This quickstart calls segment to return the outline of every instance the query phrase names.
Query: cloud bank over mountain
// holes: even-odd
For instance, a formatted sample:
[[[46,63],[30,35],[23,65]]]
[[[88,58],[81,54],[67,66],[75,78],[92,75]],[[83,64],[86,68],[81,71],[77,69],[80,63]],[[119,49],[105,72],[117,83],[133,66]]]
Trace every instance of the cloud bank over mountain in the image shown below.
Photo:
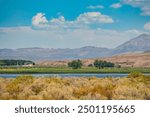
[[[78,0],[66,2],[58,0],[53,1],[51,0],[47,0],[47,2],[43,2],[42,0],[38,0],[37,4],[32,0],[30,0],[30,4],[26,1],[15,0],[17,2],[10,1],[4,0],[6,1],[1,2],[0,7],[0,48],[25,48],[32,47],[55,48],[79,48],[85,46],[94,46],[110,48],[114,48],[132,38],[144,33],[150,33],[150,15],[149,17],[150,7],[149,0],[110,0],[106,2],[106,0],[96,1],[98,0],[87,0],[86,2],[82,2]]]

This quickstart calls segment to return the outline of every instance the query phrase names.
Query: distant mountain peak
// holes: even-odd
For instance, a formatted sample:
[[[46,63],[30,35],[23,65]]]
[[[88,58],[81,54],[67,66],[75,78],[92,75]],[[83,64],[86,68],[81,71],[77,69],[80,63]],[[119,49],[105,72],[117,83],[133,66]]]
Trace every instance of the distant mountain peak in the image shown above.
[[[118,54],[132,52],[141,51],[145,51],[150,50],[150,34],[142,34],[126,42],[114,49],[113,54],[116,53]]]
[[[104,57],[109,56],[121,54],[126,53],[131,53],[139,51],[145,52],[143,51],[149,51],[150,49],[150,34],[142,34],[132,39],[113,49],[103,48],[104,47],[87,46],[79,48],[72,49],[66,48],[64,49],[60,48],[56,49],[48,48],[41,48],[37,47],[29,48],[9,49],[0,49],[0,59],[16,59],[35,60],[57,60],[72,59],[76,59],[93,58]]]
[[[136,38],[146,37],[150,37],[150,34],[144,33],[140,35]]]
[[[108,48],[101,47],[89,46],[85,46],[79,49],[106,49]]]
[[[83,46],[85,47],[81,47],[84,48],[97,48],[94,46]]]

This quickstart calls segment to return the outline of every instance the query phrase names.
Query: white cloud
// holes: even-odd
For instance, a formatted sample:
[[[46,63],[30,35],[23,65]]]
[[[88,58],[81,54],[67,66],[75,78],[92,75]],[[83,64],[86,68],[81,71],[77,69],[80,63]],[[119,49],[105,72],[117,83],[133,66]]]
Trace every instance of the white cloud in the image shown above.
[[[110,16],[102,14],[99,12],[88,12],[86,13],[80,14],[76,19],[71,21],[67,21],[64,16],[60,16],[57,18],[53,18],[48,21],[44,15],[43,13],[39,13],[35,16],[32,19],[32,23],[34,28],[46,29],[46,30],[53,27],[53,28],[57,29],[58,28],[68,29],[75,28],[82,28],[80,27],[85,28],[90,27],[90,25],[95,24],[104,24],[113,23],[114,21]]]
[[[36,26],[43,25],[49,22],[48,21],[46,18],[44,13],[37,13],[32,19],[32,25]]]
[[[114,3],[116,4],[112,4],[110,7],[117,9],[122,7],[123,6],[119,3]]]
[[[94,6],[92,5],[87,7],[89,9],[103,9],[105,7],[101,5]]]
[[[150,0],[121,0],[123,4],[128,4],[134,7],[139,7],[140,8],[142,12],[141,15],[144,15],[149,16],[150,14]]]
[[[50,20],[50,23],[64,23],[65,21],[65,20],[64,16],[59,16],[58,18],[54,18]]]
[[[17,48],[22,47],[20,48],[27,47],[35,47],[54,48],[76,48],[86,46],[95,46],[102,47],[113,48],[129,40],[130,39],[135,37],[143,33],[142,31],[134,30],[121,31],[104,29],[98,28],[97,29],[83,28],[69,29],[65,30],[61,28],[53,29],[55,28],[51,27],[47,30],[35,30],[30,27],[13,27],[11,28],[0,28],[0,33],[2,33],[0,39],[1,37],[0,44],[1,48],[8,48],[13,47]]]
[[[149,22],[145,24],[144,27],[145,30],[150,30],[150,22]]]
[[[102,14],[99,12],[88,12],[86,13],[81,14],[74,20],[70,21],[66,20],[64,16],[60,16],[57,18],[53,18],[49,20],[45,17],[43,13],[39,13],[35,16],[32,19],[32,27],[20,27],[4,28],[0,28],[0,44],[1,48],[10,47],[17,47],[15,48],[24,47],[38,47],[57,48],[74,48],[81,47],[89,45],[91,46],[95,46],[113,48],[143,33],[142,31],[134,30],[121,31],[104,29],[99,28],[99,27],[95,28],[91,28],[90,25],[93,24],[101,24],[112,23],[114,22],[112,18],[110,16]]]
[[[83,23],[88,24],[96,23],[100,24],[109,23],[113,23],[114,22],[112,18],[110,16],[101,14],[100,12],[89,12],[87,13],[82,14],[77,18],[77,22],[81,23],[85,24]]]

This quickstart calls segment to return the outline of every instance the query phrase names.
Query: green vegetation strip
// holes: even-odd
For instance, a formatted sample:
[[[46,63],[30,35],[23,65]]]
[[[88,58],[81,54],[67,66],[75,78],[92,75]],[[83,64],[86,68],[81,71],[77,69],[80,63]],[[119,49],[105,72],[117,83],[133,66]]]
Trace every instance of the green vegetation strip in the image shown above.
[[[50,73],[48,74],[53,73],[61,73],[59,74],[64,73],[129,73],[135,71],[145,73],[150,73],[150,68],[106,68],[100,69],[93,67],[88,67],[77,69],[73,69],[66,67],[44,67],[46,68],[42,67],[31,67],[27,68],[23,67],[17,68],[9,67],[3,68],[4,67],[0,68],[0,73],[3,74],[7,73],[8,74],[12,74],[27,73]]]

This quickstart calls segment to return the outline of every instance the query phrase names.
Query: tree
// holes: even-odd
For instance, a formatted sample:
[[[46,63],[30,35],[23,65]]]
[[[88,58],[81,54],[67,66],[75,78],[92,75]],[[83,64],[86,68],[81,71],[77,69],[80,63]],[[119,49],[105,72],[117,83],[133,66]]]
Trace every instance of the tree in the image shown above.
[[[13,60],[9,59],[11,60],[0,60],[0,66],[11,66],[22,65],[26,65],[33,64],[34,66],[35,63],[31,61],[27,60]]]
[[[89,64],[88,67],[93,67],[93,64]]]
[[[94,66],[100,69],[100,68],[109,67],[114,67],[114,63],[109,62],[100,60],[95,60],[94,62]]]
[[[81,68],[83,64],[82,65],[82,61],[78,59],[79,60],[73,60],[73,61],[68,63],[68,67],[72,67],[70,68],[76,69]]]

